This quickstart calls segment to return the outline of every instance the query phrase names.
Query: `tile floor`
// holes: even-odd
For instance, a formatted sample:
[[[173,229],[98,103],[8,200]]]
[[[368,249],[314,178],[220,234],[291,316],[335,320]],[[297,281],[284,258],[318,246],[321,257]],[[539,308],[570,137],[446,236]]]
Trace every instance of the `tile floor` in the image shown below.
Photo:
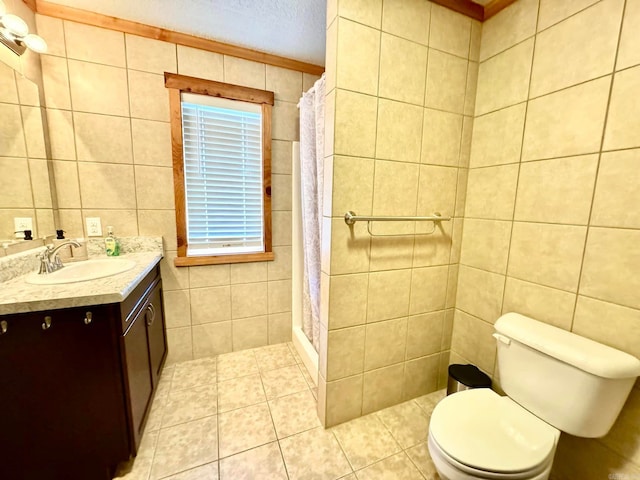
[[[136,480],[212,480],[343,479],[347,480],[390,479],[438,479],[427,449],[426,441],[430,413],[445,391],[439,391],[325,430],[316,416],[316,389],[291,344],[280,344],[182,363],[165,368],[147,423],[138,455],[134,461],[121,466],[117,479]]]

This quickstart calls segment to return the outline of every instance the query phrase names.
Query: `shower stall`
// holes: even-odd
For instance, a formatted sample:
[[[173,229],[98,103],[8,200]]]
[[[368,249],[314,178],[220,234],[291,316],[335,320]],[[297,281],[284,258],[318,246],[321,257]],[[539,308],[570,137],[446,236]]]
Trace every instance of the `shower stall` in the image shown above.
[[[300,153],[300,142],[293,142],[292,151],[292,231],[292,341],[307,370],[317,386],[318,360],[318,354],[311,341],[303,331],[303,293],[304,271],[304,243],[302,221],[301,178]]]
[[[324,159],[325,79],[324,74],[302,97],[298,105],[300,109],[300,142],[293,142],[292,149],[292,283],[292,340],[308,371],[317,385],[320,326],[321,240],[322,227]]]

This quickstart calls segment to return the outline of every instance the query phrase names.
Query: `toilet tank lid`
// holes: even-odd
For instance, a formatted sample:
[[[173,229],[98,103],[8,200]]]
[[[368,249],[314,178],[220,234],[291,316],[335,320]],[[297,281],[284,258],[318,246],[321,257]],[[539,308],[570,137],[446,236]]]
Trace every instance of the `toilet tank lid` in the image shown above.
[[[538,321],[517,313],[507,313],[499,318],[495,324],[496,331],[501,334],[527,346],[594,375],[604,378],[618,379],[636,377],[640,375],[640,360],[633,356],[624,352],[553,326]]]

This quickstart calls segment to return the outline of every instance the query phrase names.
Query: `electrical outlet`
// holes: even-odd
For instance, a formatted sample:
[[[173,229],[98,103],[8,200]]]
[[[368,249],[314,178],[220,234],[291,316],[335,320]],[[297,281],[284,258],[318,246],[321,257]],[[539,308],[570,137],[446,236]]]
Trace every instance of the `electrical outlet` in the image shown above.
[[[20,239],[24,238],[24,230],[31,230],[33,234],[33,221],[31,217],[14,217],[14,223],[15,237]]]
[[[102,232],[101,221],[99,217],[87,217],[86,219],[87,237],[102,237]]]

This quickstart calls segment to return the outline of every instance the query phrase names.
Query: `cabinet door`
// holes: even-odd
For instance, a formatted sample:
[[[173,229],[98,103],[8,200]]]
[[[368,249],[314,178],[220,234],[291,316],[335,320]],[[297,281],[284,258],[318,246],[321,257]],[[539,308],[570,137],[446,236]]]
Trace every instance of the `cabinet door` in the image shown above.
[[[145,320],[147,310],[143,307],[130,323],[130,327],[125,333],[123,338],[130,406],[134,445],[132,450],[136,451],[139,444],[143,422],[152,392],[152,382],[147,344],[147,326]]]
[[[2,457],[0,464],[0,478],[13,480],[36,479],[106,478],[108,467],[128,457],[128,444],[119,361],[118,338],[114,326],[118,320],[115,306],[101,306],[14,315],[2,317],[6,330],[0,337],[0,450]]]
[[[152,379],[154,388],[157,386],[161,369],[166,353],[166,344],[162,292],[162,283],[158,282],[150,293],[147,303],[146,310],[147,336]]]

